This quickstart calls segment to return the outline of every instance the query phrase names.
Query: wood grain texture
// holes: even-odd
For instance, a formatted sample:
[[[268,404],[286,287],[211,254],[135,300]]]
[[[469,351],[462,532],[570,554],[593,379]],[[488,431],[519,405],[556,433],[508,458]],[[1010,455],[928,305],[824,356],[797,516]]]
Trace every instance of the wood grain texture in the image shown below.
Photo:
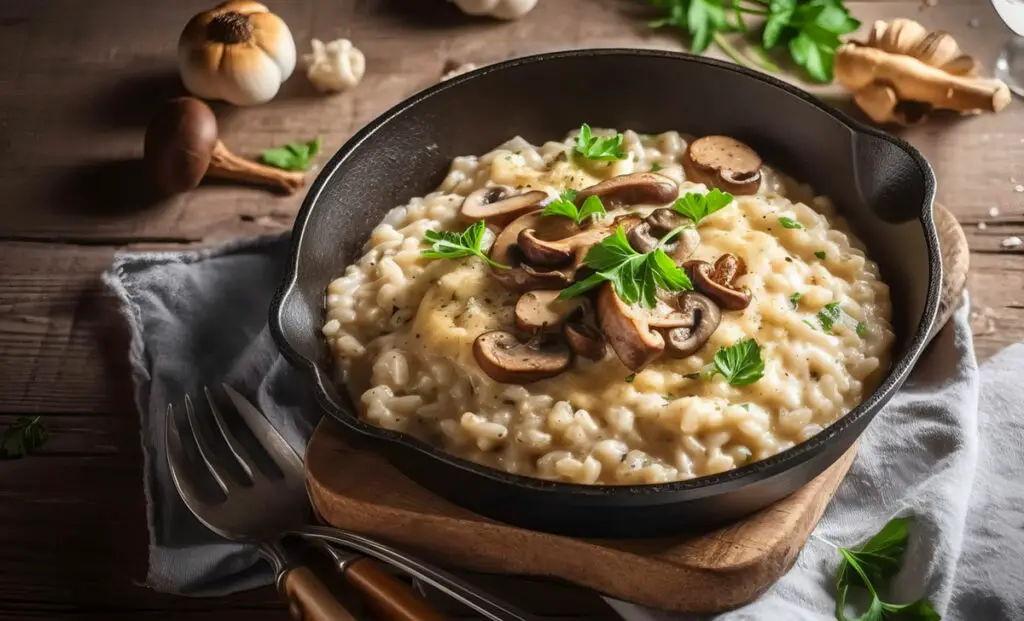
[[[38,456],[0,466],[0,620],[168,619],[269,621],[287,616],[272,589],[224,598],[197,600],[157,594],[136,585],[143,578],[146,552],[139,441],[124,361],[125,342],[97,280],[116,248],[130,244],[175,247],[288,229],[301,199],[213,182],[172,200],[156,200],[138,177],[143,129],[156,102],[181,91],[174,69],[174,42],[188,16],[215,3],[211,0],[92,0],[86,10],[78,0],[5,0],[0,6],[0,312],[0,427],[14,421],[19,413],[43,413],[54,435]],[[633,0],[543,0],[530,18],[509,24],[468,18],[440,0],[269,0],[268,4],[287,20],[302,53],[311,38],[351,37],[367,54],[368,76],[353,93],[327,98],[316,95],[298,71],[272,104],[244,109],[216,106],[224,141],[237,153],[251,157],[267,146],[317,135],[324,137],[324,159],[358,128],[406,96],[435,82],[447,63],[486,63],[528,53],[581,46],[631,46],[679,49],[673,34],[647,30]],[[1024,194],[1015,192],[1024,146],[1024,106],[1016,100],[1002,114],[937,123],[898,132],[924,152],[940,177],[938,196],[965,225],[971,249],[969,286],[975,311],[976,350],[981,360],[1024,337],[1024,258],[999,247],[1005,237],[1024,234]],[[849,3],[867,29],[873,19],[908,16],[953,33],[962,46],[989,67],[1007,33],[986,0],[943,0],[932,9],[910,0]],[[591,594],[550,583],[476,576],[488,586],[543,617],[608,621],[618,618]],[[820,94],[849,110],[836,91]],[[472,617],[456,606],[453,617]]]

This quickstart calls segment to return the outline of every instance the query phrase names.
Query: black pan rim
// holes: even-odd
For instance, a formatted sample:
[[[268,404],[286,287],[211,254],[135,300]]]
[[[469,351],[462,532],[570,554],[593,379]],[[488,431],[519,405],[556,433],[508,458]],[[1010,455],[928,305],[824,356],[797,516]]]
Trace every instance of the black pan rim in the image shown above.
[[[779,475],[813,457],[818,449],[831,441],[864,416],[874,416],[892,397],[909,374],[926,346],[938,313],[942,275],[941,254],[932,211],[936,186],[934,172],[925,158],[906,141],[856,120],[805,91],[774,77],[728,62],[677,51],[607,47],[553,51],[520,57],[485,66],[434,85],[410,96],[384,112],[353,135],[329,160],[308,190],[293,225],[286,273],[271,302],[269,324],[271,335],[285,359],[311,377],[314,382],[317,402],[336,420],[357,432],[420,452],[443,463],[498,482],[543,492],[571,494],[578,497],[671,495],[687,492],[691,499],[714,495],[740,487],[748,481],[768,479]],[[878,387],[856,407],[813,437],[771,457],[722,473],[666,483],[631,485],[591,485],[552,481],[504,472],[454,455],[405,434],[387,430],[365,423],[357,414],[339,407],[328,395],[324,385],[330,378],[316,363],[295,351],[288,342],[281,322],[284,303],[297,284],[299,276],[299,255],[309,215],[317,205],[320,194],[340,165],[376,131],[391,119],[429,97],[495,71],[562,58],[612,56],[616,55],[661,58],[708,65],[741,75],[779,89],[828,114],[852,132],[881,139],[899,148],[916,162],[924,180],[925,196],[918,219],[922,227],[928,252],[929,275],[928,294],[922,319],[910,339],[906,355],[893,364]]]

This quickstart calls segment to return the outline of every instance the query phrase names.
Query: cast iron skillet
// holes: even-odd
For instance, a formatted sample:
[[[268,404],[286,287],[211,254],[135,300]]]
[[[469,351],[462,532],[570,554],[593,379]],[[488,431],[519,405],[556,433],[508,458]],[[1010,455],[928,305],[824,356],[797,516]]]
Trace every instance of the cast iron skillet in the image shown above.
[[[405,474],[449,500],[492,518],[529,528],[578,536],[605,537],[663,536],[697,525],[720,523],[748,514],[794,492],[841,457],[903,383],[925,345],[936,316],[941,278],[940,254],[932,214],[935,180],[929,165],[917,151],[900,140],[856,122],[805,93],[778,80],[726,63],[679,53],[646,50],[594,49],[541,54],[491,65],[429,88],[392,108],[352,137],[330,160],[311,187],[296,219],[287,274],[272,304],[269,326],[284,356],[313,382],[320,405],[343,425],[380,441],[379,446]],[[361,422],[347,393],[334,385],[329,353],[321,335],[325,289],[358,255],[370,232],[388,209],[436,189],[455,155],[483,154],[517,134],[536,144],[561,137],[581,124],[656,133],[673,129],[696,135],[725,134],[750,144],[768,162],[832,198],[865,244],[891,288],[896,336],[890,371],[878,389],[847,415],[815,437],[769,459],[718,475],[660,485],[594,486],[550,482],[501,472],[449,455],[415,439]]]

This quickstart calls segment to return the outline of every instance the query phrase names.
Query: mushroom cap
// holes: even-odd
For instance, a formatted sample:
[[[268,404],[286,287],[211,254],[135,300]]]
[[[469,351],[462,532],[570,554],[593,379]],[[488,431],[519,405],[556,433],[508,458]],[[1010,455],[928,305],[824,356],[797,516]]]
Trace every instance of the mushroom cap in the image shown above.
[[[752,295],[748,289],[740,290],[735,287],[735,280],[744,274],[746,269],[742,259],[728,253],[719,257],[714,266],[704,261],[688,261],[684,265],[696,289],[705,295],[722,308],[729,310],[743,310],[749,305]]]
[[[687,291],[677,295],[675,301],[680,313],[689,317],[691,325],[687,326],[682,326],[668,330],[664,335],[666,342],[666,352],[669,356],[680,358],[690,356],[703,346],[719,326],[721,318],[721,312],[717,305],[707,297],[699,293],[691,291]]]
[[[532,332],[560,327],[571,315],[582,313],[587,305],[587,299],[582,297],[567,299],[559,299],[560,291],[554,290],[538,290],[525,293],[518,299],[515,308],[515,321],[517,329],[527,332]]]
[[[607,283],[601,286],[597,299],[597,312],[600,328],[620,360],[626,367],[635,372],[639,370],[662,353],[665,347],[664,337],[656,331],[651,330],[649,324],[642,318],[635,315],[627,305],[616,294],[611,283]]]
[[[461,214],[464,218],[475,221],[483,219],[489,225],[503,226],[520,216],[535,209],[540,202],[547,198],[547,194],[539,190],[517,193],[513,188],[506,186],[489,186],[477,190],[469,194],[464,200],[461,207]]]
[[[535,210],[514,220],[501,230],[491,247],[490,257],[498,263],[511,266],[511,269],[492,268],[493,276],[507,289],[517,292],[525,292],[537,289],[561,289],[572,283],[573,274],[568,274],[558,271],[539,271],[528,265],[520,265],[521,254],[518,244],[519,234],[526,228],[534,229],[538,237],[564,237],[576,230],[576,224],[566,218],[544,218],[540,210]]]
[[[566,343],[549,339],[546,343],[535,339],[527,343],[520,343],[514,334],[499,330],[482,333],[474,342],[473,351],[476,362],[485,373],[497,382],[515,384],[526,384],[552,377],[566,370],[572,362],[572,352]]]
[[[633,227],[626,236],[632,247],[639,252],[644,253],[654,250],[657,246],[661,238],[679,226],[692,221],[688,218],[671,209],[665,208],[660,208],[653,211],[639,224]],[[677,265],[681,264],[693,254],[700,242],[700,235],[696,228],[686,228],[681,231],[674,242],[666,246],[666,252]]]
[[[564,323],[563,332],[570,348],[576,355],[593,360],[599,360],[605,357],[606,345],[603,336],[600,331],[593,327],[582,323]]]
[[[672,179],[653,172],[641,172],[622,175],[603,181],[578,192],[575,202],[577,206],[581,206],[585,200],[591,196],[598,196],[607,207],[614,207],[641,204],[655,204],[662,205],[674,200],[678,197],[678,186]]]
[[[180,97],[166,101],[159,107],[147,127],[144,143],[144,162],[154,184],[163,192],[169,195],[183,192],[196,188],[209,167],[211,156],[218,139],[218,129],[215,115],[207,104],[195,97]]]
[[[682,164],[688,179],[738,195],[754,195],[760,187],[762,162],[760,156],[746,144],[726,136],[714,135],[700,138],[691,142],[684,152]]]

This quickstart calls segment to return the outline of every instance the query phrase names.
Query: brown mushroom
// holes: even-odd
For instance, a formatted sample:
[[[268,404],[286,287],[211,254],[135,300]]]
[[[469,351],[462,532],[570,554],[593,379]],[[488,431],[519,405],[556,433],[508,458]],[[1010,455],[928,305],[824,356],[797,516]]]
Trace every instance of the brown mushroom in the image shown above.
[[[606,352],[606,345],[602,333],[592,326],[576,322],[563,324],[563,332],[570,348],[576,355],[594,360],[599,360],[603,358]]]
[[[692,224],[692,220],[671,209],[665,208],[660,208],[655,210],[640,223],[631,229],[627,235],[627,239],[632,247],[639,252],[644,253],[653,251],[657,246],[661,238],[678,227],[688,223]],[[700,236],[695,227],[690,227],[682,230],[673,243],[666,245],[665,251],[676,264],[681,264],[693,254],[700,242]]]
[[[751,195],[757,192],[761,183],[761,158],[755,151],[745,144],[730,137],[714,135],[702,137],[691,142],[684,152],[682,164],[688,179],[738,195]]]
[[[469,194],[464,200],[461,207],[461,214],[464,218],[475,221],[483,219],[486,223],[501,227],[522,215],[537,208],[538,204],[547,198],[547,194],[540,190],[518,193],[512,188],[507,186],[492,186],[479,189]]]
[[[194,189],[204,177],[218,178],[264,185],[289,193],[296,191],[305,184],[305,173],[287,171],[259,164],[234,155],[219,139],[217,121],[213,112],[207,104],[193,97],[179,97],[167,101],[158,109],[147,128],[144,143],[144,162],[154,184],[163,192],[170,195]]]
[[[622,175],[603,181],[581,191],[577,195],[575,202],[577,206],[581,206],[584,201],[591,196],[598,196],[607,208],[611,208],[639,204],[655,204],[662,205],[674,200],[678,197],[678,186],[672,179],[656,173],[645,172]]]
[[[572,359],[572,352],[566,343],[539,335],[526,343],[521,343],[513,333],[496,330],[483,333],[474,341],[473,350],[475,361],[485,373],[497,382],[515,384],[526,384],[555,376],[564,371],[570,366]]]
[[[539,209],[518,218],[503,228],[496,238],[491,248],[490,258],[497,263],[511,267],[511,269],[492,268],[493,275],[504,287],[512,291],[523,292],[538,289],[560,289],[568,286],[572,283],[575,270],[570,273],[554,270],[538,270],[526,264],[521,264],[521,254],[517,243],[520,232],[528,228],[544,233],[538,237],[548,237],[556,239],[568,236],[577,230],[575,223],[566,218],[545,218]]]
[[[666,352],[669,356],[680,358],[690,356],[701,348],[711,336],[720,324],[721,312],[717,305],[707,297],[693,291],[687,291],[676,295],[675,304],[681,314],[689,319],[690,325],[677,327],[669,330],[663,335],[666,341]]]
[[[535,265],[557,267],[573,263],[577,268],[581,265],[589,249],[609,235],[614,229],[613,225],[591,228],[562,239],[547,241],[538,238],[534,229],[523,229],[518,236],[518,245],[527,262]],[[619,219],[615,221],[614,226],[628,226],[631,221]],[[640,220],[634,217],[632,223]]]
[[[601,330],[607,339],[621,362],[632,371],[638,371],[663,352],[665,345],[665,341],[661,334],[651,328],[645,317],[634,315],[629,306],[618,297],[611,283],[607,283],[601,287],[597,300],[597,314]]]
[[[704,261],[688,261],[684,266],[696,289],[707,296],[720,307],[729,310],[743,310],[749,305],[752,295],[748,289],[740,290],[735,287],[735,280],[747,272],[743,260],[728,253],[719,257],[714,266]]]
[[[528,292],[519,297],[515,307],[515,322],[518,329],[527,332],[533,332],[560,327],[569,317],[577,314],[582,315],[587,303],[587,299],[582,297],[567,299],[559,299],[560,292],[556,290],[539,290]]]

